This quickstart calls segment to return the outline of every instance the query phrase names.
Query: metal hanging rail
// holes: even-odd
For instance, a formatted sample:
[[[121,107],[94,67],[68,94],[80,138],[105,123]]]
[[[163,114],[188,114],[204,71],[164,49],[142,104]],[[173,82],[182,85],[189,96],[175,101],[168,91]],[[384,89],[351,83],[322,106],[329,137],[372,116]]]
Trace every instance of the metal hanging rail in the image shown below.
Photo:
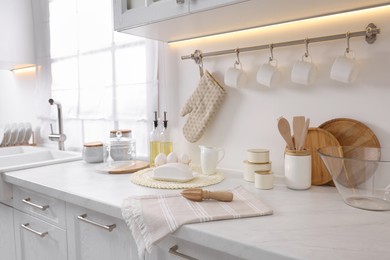
[[[380,29],[376,27],[374,23],[370,23],[364,31],[353,32],[349,32],[345,34],[341,34],[331,35],[313,38],[309,38],[298,40],[283,42],[276,43],[272,43],[273,48],[279,47],[283,47],[302,44],[310,43],[327,41],[341,39],[349,37],[360,37],[365,36],[366,41],[370,44],[374,43],[376,39],[376,35],[380,33]],[[266,44],[268,45],[263,45],[248,47],[231,49],[219,51],[203,53],[199,50],[195,50],[195,52],[189,55],[181,56],[181,60],[191,59],[195,60],[198,65],[202,58],[206,57],[223,55],[228,54],[240,53],[245,52],[266,49],[270,49],[270,44]]]

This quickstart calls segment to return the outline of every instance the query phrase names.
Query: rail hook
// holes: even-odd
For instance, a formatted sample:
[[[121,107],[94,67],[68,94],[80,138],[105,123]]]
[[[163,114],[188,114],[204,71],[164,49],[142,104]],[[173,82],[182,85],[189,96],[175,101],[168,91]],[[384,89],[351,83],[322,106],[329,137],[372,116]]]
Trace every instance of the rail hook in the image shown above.
[[[347,32],[346,34],[347,44],[346,53],[348,54],[350,51],[350,32]]]
[[[239,48],[236,48],[235,51],[237,59],[235,62],[235,65],[240,65],[241,64],[239,56],[239,51],[240,53]]]
[[[198,66],[199,68],[200,73],[200,77],[202,77],[204,73],[203,66],[202,51],[200,50],[194,50],[196,51],[192,54],[191,55],[192,58]]]
[[[272,42],[270,45],[269,43],[270,53],[269,62],[272,62],[274,60],[273,49],[274,47]]]

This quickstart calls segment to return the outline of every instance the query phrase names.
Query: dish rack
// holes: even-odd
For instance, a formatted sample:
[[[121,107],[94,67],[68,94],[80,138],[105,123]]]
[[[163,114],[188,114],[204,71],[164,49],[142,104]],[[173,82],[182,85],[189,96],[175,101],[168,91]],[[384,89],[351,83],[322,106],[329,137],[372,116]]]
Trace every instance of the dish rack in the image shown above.
[[[15,139],[16,139],[15,136],[11,136],[11,137],[10,141],[8,145],[6,143],[6,135],[5,133],[2,139],[4,140],[0,143],[0,147],[4,147],[19,146],[36,146],[35,134],[32,130],[30,139],[21,143],[17,143]]]

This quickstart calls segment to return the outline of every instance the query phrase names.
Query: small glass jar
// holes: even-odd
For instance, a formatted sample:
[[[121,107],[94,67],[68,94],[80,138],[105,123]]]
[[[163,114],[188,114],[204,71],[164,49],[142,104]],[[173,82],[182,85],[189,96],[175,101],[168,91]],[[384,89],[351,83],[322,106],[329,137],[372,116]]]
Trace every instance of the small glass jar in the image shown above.
[[[104,161],[103,154],[103,143],[101,142],[90,142],[84,144],[82,153],[83,159],[85,162],[90,163],[99,163]]]
[[[273,178],[274,180],[273,172],[271,171],[255,171],[255,188],[266,190],[268,189],[272,189],[273,187]]]
[[[293,150],[285,150],[285,158],[284,163],[286,184],[288,188],[296,190],[305,190],[311,188],[311,154],[309,150],[299,150],[301,151]]]
[[[106,146],[107,151],[109,156],[112,160],[117,161],[128,161],[135,160],[136,154],[136,144],[134,140],[128,137],[126,137],[122,136],[122,132],[121,131],[117,131],[115,137],[110,138],[109,142]]]

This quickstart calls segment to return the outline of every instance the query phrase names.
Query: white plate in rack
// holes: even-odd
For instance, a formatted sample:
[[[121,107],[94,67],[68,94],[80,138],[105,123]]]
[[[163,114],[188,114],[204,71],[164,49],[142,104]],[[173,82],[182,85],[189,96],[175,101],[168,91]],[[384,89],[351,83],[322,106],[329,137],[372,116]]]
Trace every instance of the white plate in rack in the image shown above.
[[[18,136],[16,144],[22,144],[25,138],[26,132],[25,126],[24,123],[20,123],[18,126]]]
[[[28,144],[32,135],[32,127],[31,123],[27,122],[29,123],[25,123],[25,136],[23,142],[24,144]]]

